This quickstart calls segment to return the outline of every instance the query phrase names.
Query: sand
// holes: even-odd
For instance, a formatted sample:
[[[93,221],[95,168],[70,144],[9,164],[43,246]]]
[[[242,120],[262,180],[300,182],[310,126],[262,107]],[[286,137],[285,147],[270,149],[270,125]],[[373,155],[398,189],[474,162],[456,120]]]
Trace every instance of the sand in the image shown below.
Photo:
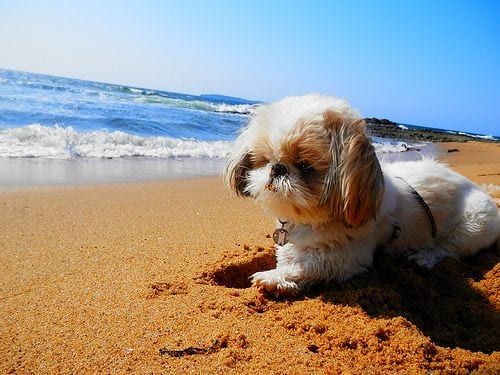
[[[463,262],[445,260],[434,270],[422,271],[404,260],[378,255],[374,268],[346,283],[317,288],[296,299],[274,300],[263,298],[249,285],[248,276],[255,271],[271,268],[274,263],[272,240],[273,222],[250,201],[228,196],[218,177],[184,181],[28,189],[0,192],[0,373],[126,373],[382,373],[465,372],[496,373],[500,372],[500,253],[490,248]],[[453,167],[479,183],[500,183],[500,150],[498,145],[479,143],[442,145],[461,150],[444,156]]]
[[[498,185],[496,189],[489,189],[492,194],[498,199],[500,198],[500,143],[488,143],[469,142],[465,143],[445,143],[441,144],[442,149],[448,153],[442,159],[454,169],[468,178],[480,185]]]

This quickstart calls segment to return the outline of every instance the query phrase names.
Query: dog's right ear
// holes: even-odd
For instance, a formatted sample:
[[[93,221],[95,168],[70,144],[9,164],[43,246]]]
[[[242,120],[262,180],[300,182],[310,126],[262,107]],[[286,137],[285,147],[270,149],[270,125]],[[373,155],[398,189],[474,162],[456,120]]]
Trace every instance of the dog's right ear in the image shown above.
[[[248,172],[253,168],[253,162],[245,141],[245,132],[238,137],[234,150],[229,156],[226,162],[223,174],[224,181],[229,190],[239,196],[249,196],[249,194],[246,190]]]
[[[327,111],[324,115],[326,125],[330,132],[331,137],[330,152],[330,168],[325,177],[323,190],[320,203],[330,206],[330,211],[333,219],[342,221],[347,225],[356,227],[369,221],[375,219],[383,198],[384,188],[384,179],[381,167],[370,139],[366,135],[364,121],[356,117],[349,116]]]

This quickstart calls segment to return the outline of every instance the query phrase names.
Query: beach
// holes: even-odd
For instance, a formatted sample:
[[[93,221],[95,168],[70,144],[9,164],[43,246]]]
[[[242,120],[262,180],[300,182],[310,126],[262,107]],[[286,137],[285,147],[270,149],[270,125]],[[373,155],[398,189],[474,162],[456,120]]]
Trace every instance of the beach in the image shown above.
[[[248,276],[257,271],[273,268],[274,253],[271,235],[274,228],[273,219],[265,216],[251,201],[230,196],[219,177],[202,177],[188,180],[139,182],[12,189],[0,191],[0,373],[322,373],[423,373],[433,371],[453,373],[500,373],[500,255],[496,249],[486,249],[463,263],[448,258],[431,271],[421,270],[403,260],[377,256],[374,268],[348,282],[315,288],[299,298],[280,300],[264,298],[249,283]],[[467,142],[440,144],[444,152],[441,159],[478,184],[500,184],[500,143]]]

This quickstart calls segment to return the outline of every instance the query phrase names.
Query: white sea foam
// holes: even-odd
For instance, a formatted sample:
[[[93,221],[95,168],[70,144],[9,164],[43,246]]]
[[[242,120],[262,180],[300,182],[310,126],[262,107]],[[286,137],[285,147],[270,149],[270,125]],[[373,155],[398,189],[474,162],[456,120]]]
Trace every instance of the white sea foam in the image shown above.
[[[494,140],[498,141],[499,138],[492,135],[486,135],[474,134],[465,132],[448,130],[447,129],[446,133],[457,135],[461,135],[470,137],[475,138],[487,140]]]
[[[413,150],[417,148],[422,145],[412,144],[410,145],[404,142],[388,143],[390,142],[374,142],[373,144],[375,148],[375,151],[380,154],[383,153],[394,153],[405,152]]]
[[[458,132],[459,135],[463,135],[475,138],[483,139],[488,140],[495,140],[495,137],[491,135],[481,135],[473,134],[462,132]],[[455,134],[457,134],[456,132]]]
[[[157,95],[141,95],[133,99],[137,102],[169,105],[181,108],[187,108],[197,110],[213,112],[237,114],[244,115],[248,115],[252,113],[258,105],[256,104],[217,104],[199,100],[185,100],[177,98],[169,98]]]
[[[238,104],[234,105],[222,104],[212,104],[214,105],[210,105],[213,111],[218,112],[232,113],[241,114],[249,114],[253,113],[253,112],[258,105],[254,104]]]
[[[103,130],[91,132],[77,132],[71,127],[48,127],[38,124],[33,124],[28,126],[0,131],[0,157],[22,157],[68,159],[79,157],[106,158],[131,157],[135,156],[164,158],[175,157],[226,157],[231,149],[233,143],[229,141],[204,141],[185,139],[177,139],[166,137],[141,137],[118,131],[110,132]]]
[[[49,127],[38,124],[33,124],[28,126],[8,129],[0,131],[0,157],[46,158],[61,159],[71,159],[80,157],[99,158],[144,157],[164,158],[179,157],[206,158],[222,158],[227,157],[233,146],[233,141],[205,141],[190,139],[181,139],[161,136],[153,137],[144,137],[128,134],[124,132],[102,130],[90,132],[79,132],[70,127]],[[405,152],[417,148],[423,144],[409,144],[402,142],[387,142],[376,138],[374,145],[376,152],[380,154]]]
[[[126,89],[132,93],[137,94],[143,94],[144,92],[143,90],[132,88],[128,88]]]

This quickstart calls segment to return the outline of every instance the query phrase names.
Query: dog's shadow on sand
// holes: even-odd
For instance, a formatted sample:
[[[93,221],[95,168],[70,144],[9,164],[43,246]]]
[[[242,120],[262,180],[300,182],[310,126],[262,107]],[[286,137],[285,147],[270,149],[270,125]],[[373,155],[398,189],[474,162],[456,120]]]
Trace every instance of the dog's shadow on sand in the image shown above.
[[[374,267],[367,272],[345,283],[313,288],[305,297],[319,298],[328,303],[343,304],[362,307],[366,313],[373,317],[389,317],[402,316],[412,322],[435,343],[441,346],[454,348],[459,347],[465,349],[487,353],[500,350],[500,311],[488,299],[498,302],[500,294],[500,268],[496,266],[500,259],[500,254],[495,248],[482,251],[473,257],[461,262],[451,259],[445,259],[432,270],[423,270],[407,260],[378,252],[375,257]]]
[[[288,299],[291,301],[300,299],[317,298],[327,303],[359,306],[369,315],[375,318],[388,318],[402,316],[414,324],[436,344],[445,347],[468,349],[475,352],[479,351],[489,354],[500,349],[500,252],[493,247],[482,251],[467,260],[459,261],[449,258],[444,260],[431,270],[423,270],[405,258],[391,256],[381,251],[375,253],[374,266],[368,271],[355,277],[348,282],[314,286],[304,295]],[[230,259],[227,264],[219,265],[214,269],[204,273],[201,278],[217,285],[233,288],[251,288],[249,277],[255,272],[275,268],[276,260],[272,249],[260,249],[239,260]]]

